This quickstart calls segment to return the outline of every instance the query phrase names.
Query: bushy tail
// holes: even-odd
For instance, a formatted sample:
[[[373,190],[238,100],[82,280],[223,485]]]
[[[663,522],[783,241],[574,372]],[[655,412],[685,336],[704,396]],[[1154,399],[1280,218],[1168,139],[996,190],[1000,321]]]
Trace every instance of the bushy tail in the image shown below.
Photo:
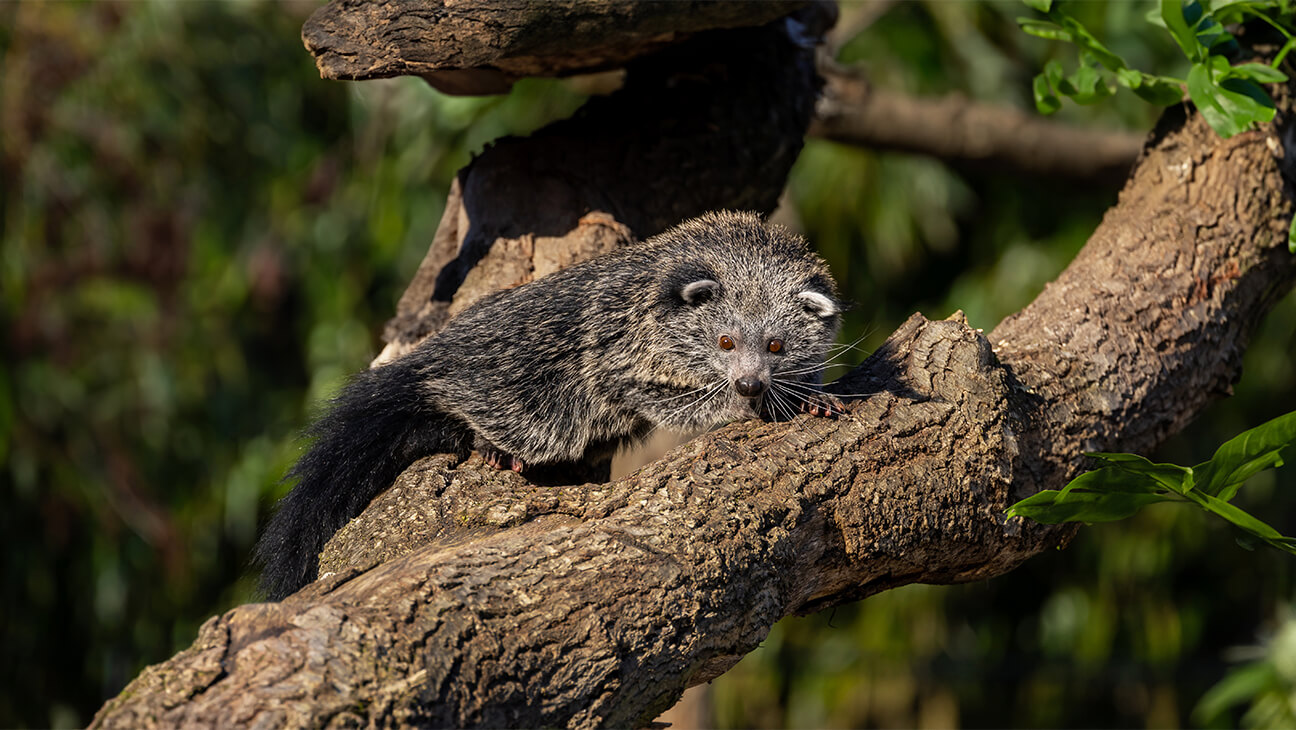
[[[403,469],[422,456],[438,452],[467,450],[470,441],[465,427],[435,409],[425,395],[417,354],[385,366],[359,373],[342,391],[323,416],[307,432],[315,441],[285,478],[300,481],[280,502],[254,550],[254,560],[262,566],[261,588],[270,600],[280,600],[316,578],[319,552],[334,533],[362,511],[374,496],[390,485]]]

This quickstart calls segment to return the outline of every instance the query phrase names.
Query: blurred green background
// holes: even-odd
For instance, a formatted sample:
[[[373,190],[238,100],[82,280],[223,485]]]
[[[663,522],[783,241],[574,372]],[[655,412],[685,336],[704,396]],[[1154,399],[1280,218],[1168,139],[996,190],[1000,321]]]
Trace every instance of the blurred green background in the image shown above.
[[[444,97],[415,79],[352,83],[321,81],[299,39],[300,24],[317,4],[246,2],[0,3],[0,163],[2,167],[0,277],[5,356],[0,369],[0,493],[5,544],[0,621],[0,726],[79,726],[141,669],[190,644],[202,620],[252,597],[246,557],[314,407],[378,350],[378,332],[433,236],[451,176],[485,143],[504,134],[523,134],[571,113],[584,100],[578,81],[524,81],[504,98]],[[1290,726],[1296,722],[1296,561],[1275,551],[1245,552],[1225,525],[1168,504],[1121,523],[1085,529],[1068,549],[1039,557],[1004,578],[956,587],[911,586],[817,616],[781,622],[761,648],[704,691],[695,721],[715,727],[1055,727]],[[915,309],[937,319],[959,308],[986,330],[1029,301],[1080,247],[1117,191],[948,167],[936,160],[857,149],[811,140],[793,173],[784,218],[798,222],[826,256],[857,307],[844,335],[872,348]],[[960,92],[986,102],[1030,108],[1030,77],[1053,55],[1072,65],[1074,52],[1019,33],[1012,19],[1029,11],[1017,2],[886,2],[876,20],[839,44],[838,61],[861,67],[877,86],[924,95]],[[1291,361],[1296,301],[1289,296],[1267,320],[1248,354],[1238,391],[1161,449],[1156,458],[1194,464],[1229,436],[1296,407]],[[1142,22],[1148,3],[1084,3],[1075,12],[1122,56],[1146,70],[1179,72],[1177,50]],[[1288,535],[1296,533],[1296,468],[1257,476],[1238,502]],[[1063,110],[1073,123],[1143,132],[1157,112],[1125,93],[1103,105]],[[1228,677],[1224,696],[1193,716],[1206,691]],[[878,6],[847,3],[842,26]]]

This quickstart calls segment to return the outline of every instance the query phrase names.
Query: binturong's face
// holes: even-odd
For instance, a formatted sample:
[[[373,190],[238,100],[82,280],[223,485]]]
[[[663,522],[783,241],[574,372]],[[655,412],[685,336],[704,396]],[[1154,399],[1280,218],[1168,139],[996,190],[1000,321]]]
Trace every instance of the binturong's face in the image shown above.
[[[685,430],[704,428],[764,413],[781,419],[793,416],[821,381],[824,358],[837,333],[840,307],[824,264],[807,252],[789,259],[786,251],[772,252],[758,250],[731,257],[699,257],[666,276],[663,284],[672,306],[662,309],[662,330],[671,333],[674,365],[683,365],[690,371],[694,396],[681,396],[676,412],[660,414],[658,423]]]

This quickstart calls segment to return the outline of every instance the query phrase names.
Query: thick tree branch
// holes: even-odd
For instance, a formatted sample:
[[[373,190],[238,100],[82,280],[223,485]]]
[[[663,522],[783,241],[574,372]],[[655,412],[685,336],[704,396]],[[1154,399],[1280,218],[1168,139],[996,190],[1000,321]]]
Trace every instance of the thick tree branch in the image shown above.
[[[766,0],[758,2],[661,2],[654,0],[576,0],[562,3],[501,0],[486,3],[422,0],[377,3],[366,0],[334,0],[316,11],[304,25],[302,36],[324,79],[358,80],[417,74],[445,93],[489,94],[506,92],[515,79],[531,76],[558,76],[616,68],[706,30],[760,25],[781,18],[805,4],[805,0]]]
[[[1141,135],[1121,132],[1102,132],[1070,126],[1011,108],[988,105],[957,95],[926,99],[869,87],[862,80],[832,71],[826,71],[827,85],[809,132],[814,137],[860,146],[929,155],[954,164],[965,164],[1044,178],[1078,180],[1117,186],[1124,180],[1143,143]]]
[[[1278,89],[1283,112],[1276,124],[1221,141],[1199,115],[1182,106],[1168,109],[1115,206],[1074,261],[1027,309],[1006,319],[990,335],[999,358],[1038,405],[1030,432],[1044,481],[1055,481],[1072,472],[1081,452],[1113,450],[1147,452],[1188,423],[1211,400],[1230,393],[1253,329],[1278,299],[1291,289],[1296,258],[1287,251],[1286,232],[1291,219],[1291,101],[1286,89]]]

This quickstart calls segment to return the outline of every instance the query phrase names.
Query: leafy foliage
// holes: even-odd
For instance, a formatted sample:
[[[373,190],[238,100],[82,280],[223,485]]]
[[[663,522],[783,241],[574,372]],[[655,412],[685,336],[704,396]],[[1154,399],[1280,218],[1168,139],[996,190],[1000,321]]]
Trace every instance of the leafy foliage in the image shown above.
[[[1113,94],[1109,78],[1151,104],[1166,106],[1181,102],[1184,88],[1205,119],[1221,137],[1227,138],[1251,128],[1256,122],[1271,122],[1276,114],[1273,100],[1259,84],[1286,82],[1288,76],[1278,69],[1296,43],[1293,31],[1293,0],[1159,0],[1159,10],[1148,14],[1148,22],[1167,31],[1191,63],[1186,79],[1153,74],[1131,68],[1121,56],[1110,51],[1058,0],[1022,0],[1026,5],[1048,16],[1049,20],[1017,18],[1022,30],[1037,37],[1075,44],[1079,52],[1079,68],[1069,77],[1056,59],[1050,60],[1033,80],[1034,105],[1043,114],[1053,114],[1061,108],[1060,94],[1084,106],[1100,102]],[[1252,62],[1233,65],[1229,58],[1239,50],[1235,37],[1224,28],[1248,20],[1266,23],[1286,40],[1270,65]],[[1296,255],[1296,218],[1288,230],[1288,250]]]
[[[1090,453],[1108,466],[1082,474],[1060,490],[1044,490],[1011,506],[1007,512],[1009,517],[1022,516],[1047,524],[1070,522],[1102,522],[1125,519],[1148,505],[1160,502],[1182,502],[1192,504],[1231,523],[1251,537],[1243,545],[1258,541],[1296,555],[1296,539],[1284,536],[1272,527],[1230,503],[1244,482],[1259,472],[1282,465],[1282,451],[1296,442],[1296,411],[1279,417],[1243,433],[1223,444],[1209,461],[1190,467],[1154,463],[1138,455],[1113,453]]]
[[[1288,615],[1265,646],[1248,647],[1244,651],[1252,660],[1233,670],[1220,682],[1202,697],[1192,714],[1193,720],[1202,727],[1215,728],[1247,727],[1274,730],[1296,727],[1296,621],[1296,615]],[[1246,706],[1240,725],[1232,719],[1230,711],[1236,705]]]
[[[1250,550],[1260,542],[1296,555],[1296,541],[1230,503],[1244,483],[1260,472],[1283,465],[1282,451],[1296,442],[1296,411],[1279,417],[1240,434],[1218,448],[1211,460],[1192,467],[1156,463],[1132,454],[1096,453],[1089,455],[1109,465],[1080,475],[1061,490],[1045,490],[1011,506],[1006,515],[1027,517],[1043,523],[1084,522],[1107,522],[1128,518],[1147,505],[1162,502],[1190,503],[1228,522],[1244,533],[1237,542]],[[1296,712],[1296,620],[1289,616],[1267,649],[1259,649],[1262,658],[1232,671],[1200,698],[1192,717],[1204,726],[1225,728],[1236,726],[1227,712],[1232,705],[1250,704],[1243,717],[1243,726],[1261,728],[1291,728]]]
[[[1051,60],[1033,82],[1037,110],[1048,115],[1061,108],[1060,94],[1079,104],[1095,104],[1114,93],[1109,81],[1129,89],[1149,103],[1166,106],[1182,100],[1183,88],[1210,125],[1225,139],[1248,129],[1255,123],[1271,121],[1276,113],[1273,101],[1259,84],[1286,82],[1287,76],[1277,68],[1296,41],[1288,28],[1292,19],[1290,0],[1235,0],[1201,1],[1160,0],[1159,11],[1149,15],[1148,21],[1168,31],[1191,64],[1186,80],[1132,69],[1121,56],[1109,50],[1068,11],[1065,4],[1051,0],[1023,0],[1027,5],[1048,16],[1048,21],[1023,17],[1018,21],[1024,31],[1037,37],[1073,43],[1079,51],[1079,67],[1068,77],[1059,62]],[[1288,40],[1272,65],[1256,63],[1230,64],[1229,57],[1238,51],[1237,41],[1224,27],[1253,18],[1268,22]]]

